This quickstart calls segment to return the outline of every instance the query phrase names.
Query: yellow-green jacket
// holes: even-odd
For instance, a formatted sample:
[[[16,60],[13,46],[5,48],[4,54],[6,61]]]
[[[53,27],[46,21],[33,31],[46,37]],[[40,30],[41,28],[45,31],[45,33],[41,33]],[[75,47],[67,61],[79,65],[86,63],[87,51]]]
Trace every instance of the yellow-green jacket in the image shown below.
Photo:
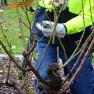
[[[84,30],[84,24],[86,28],[87,27],[93,24],[91,23],[94,22],[94,0],[69,0],[68,5],[67,5],[69,9],[69,12],[79,15],[75,17],[65,23],[64,23],[67,29],[67,34],[73,34],[78,33]],[[41,0],[39,3],[40,6],[48,9],[53,9],[53,7],[51,3],[51,0]]]

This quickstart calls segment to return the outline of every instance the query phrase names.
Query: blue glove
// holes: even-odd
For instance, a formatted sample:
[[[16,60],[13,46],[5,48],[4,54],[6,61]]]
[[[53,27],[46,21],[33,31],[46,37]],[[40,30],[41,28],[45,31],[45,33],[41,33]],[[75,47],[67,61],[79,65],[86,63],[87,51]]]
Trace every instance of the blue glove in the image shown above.
[[[52,35],[54,28],[54,24],[55,26],[54,22],[46,21],[42,21],[42,23],[37,23],[36,26],[40,31],[42,31],[43,34],[47,37],[53,36]],[[56,29],[56,33],[58,33],[55,35],[61,38],[64,38],[66,34],[66,30],[65,26],[61,23],[57,23]]]

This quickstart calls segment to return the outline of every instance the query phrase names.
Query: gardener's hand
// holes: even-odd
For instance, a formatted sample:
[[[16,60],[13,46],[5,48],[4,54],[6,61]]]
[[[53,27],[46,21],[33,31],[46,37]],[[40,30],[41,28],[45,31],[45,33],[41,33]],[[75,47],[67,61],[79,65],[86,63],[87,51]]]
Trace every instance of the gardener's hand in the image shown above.
[[[55,26],[54,22],[46,21],[42,21],[42,23],[37,23],[36,26],[39,30],[43,32],[43,33],[46,37],[50,37],[52,34],[55,27]],[[64,25],[60,23],[57,23],[56,30],[56,36],[61,37],[59,38],[64,38],[64,37],[66,34],[66,29]]]

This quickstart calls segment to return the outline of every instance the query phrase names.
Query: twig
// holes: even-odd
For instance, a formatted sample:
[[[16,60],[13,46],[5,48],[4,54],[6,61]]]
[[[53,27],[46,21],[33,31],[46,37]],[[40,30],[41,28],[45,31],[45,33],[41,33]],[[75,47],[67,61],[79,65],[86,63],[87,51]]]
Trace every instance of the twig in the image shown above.
[[[72,69],[70,69],[69,73],[66,75],[66,78],[64,80],[62,84],[64,84],[65,82],[68,81],[68,78],[70,76],[70,74],[72,74],[73,71],[75,67],[76,67],[81,56],[82,56],[83,53],[85,48],[86,48],[86,45],[83,45],[83,47],[73,56],[74,59],[76,56],[80,54],[80,56],[78,58],[76,62],[72,68]],[[62,67],[60,67],[60,70]],[[79,53],[82,53],[82,54]],[[83,47],[85,47],[83,48]],[[82,52],[81,52],[82,51]]]
[[[26,52],[25,50],[23,54],[24,58],[27,57],[29,58],[30,54],[34,51],[34,49],[36,46],[36,38],[35,40],[36,36],[35,34],[34,36],[34,40],[31,48],[30,49],[26,49]]]
[[[20,70],[26,71],[28,70],[20,66],[13,56],[12,54],[11,56],[11,54],[7,49],[6,47],[0,39],[0,44],[4,50],[8,55],[9,57],[15,64]]]
[[[8,70],[6,81],[7,82],[8,82],[10,74],[11,64],[11,60],[9,58]]]
[[[52,35],[49,39],[48,43],[45,48],[43,54],[39,65],[38,66],[37,70],[39,70],[41,65],[42,65],[44,57],[45,57],[47,49],[51,41],[52,37]]]
[[[22,38],[22,42],[25,48],[26,47],[25,43],[26,45],[23,32],[23,27],[21,21],[22,17],[21,19],[21,14],[20,14],[18,9],[16,9],[18,19],[19,23],[20,35],[21,40]]]
[[[35,70],[35,69],[31,64],[31,63],[27,58],[27,63],[30,68],[28,69],[21,67],[15,59],[6,48],[0,39],[0,43],[2,47],[8,55],[9,57],[15,64],[20,70],[25,71],[31,71],[35,74],[38,79],[46,85],[49,86],[49,84],[40,76],[39,72]]]
[[[37,94],[33,91],[35,90],[33,90],[29,87],[29,83],[28,82],[27,77],[24,78],[24,82],[23,86],[27,92],[29,94]]]
[[[38,71],[36,70],[35,69],[32,65],[29,59],[27,58],[29,57],[26,58],[27,64],[30,68],[30,69],[41,82],[48,86],[49,86],[49,85],[46,80],[43,79],[40,75]]]
[[[94,45],[94,36],[93,38],[90,45],[85,54],[81,63],[79,67],[75,73],[69,84],[71,85],[74,80],[75,79],[76,79],[79,73],[86,62],[85,62],[88,55],[92,49]]]
[[[81,63],[78,68],[69,82],[65,88],[64,91],[65,92],[68,88],[69,87],[71,86],[73,82],[78,76],[81,70],[85,64],[87,62],[85,62],[88,55],[92,49],[94,45],[94,36],[93,38],[84,56]]]
[[[90,43],[90,41],[92,38],[94,34],[94,28],[91,33],[88,37],[84,44],[83,45],[87,44],[89,41]],[[64,64],[62,67],[64,67],[68,65],[73,58],[73,56],[71,56]],[[74,53],[74,55],[75,55],[75,54]]]

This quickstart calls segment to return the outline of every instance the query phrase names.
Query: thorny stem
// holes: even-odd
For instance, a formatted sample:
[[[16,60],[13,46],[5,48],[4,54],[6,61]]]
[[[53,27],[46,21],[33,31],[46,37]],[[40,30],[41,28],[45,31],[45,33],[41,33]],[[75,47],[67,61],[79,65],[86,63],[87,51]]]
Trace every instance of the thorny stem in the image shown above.
[[[31,22],[29,18],[27,10],[28,10],[26,6],[26,10],[25,12],[29,25],[31,31]]]
[[[31,69],[28,69],[21,67],[15,59],[6,48],[0,39],[0,43],[2,47],[8,55],[9,57],[15,64],[20,70],[25,71],[30,71],[31,70],[41,82],[48,86],[50,85],[40,76],[39,72],[35,70],[33,66],[32,66],[30,61],[27,59],[27,63],[30,68]]]
[[[73,82],[78,76],[81,70],[85,64],[87,62],[85,62],[88,55],[93,48],[94,44],[94,38],[92,35],[93,38],[91,38],[91,41],[90,45],[88,44],[89,46],[87,50],[86,49],[86,53],[85,53],[80,65],[79,66],[75,72],[73,76],[68,83],[66,87],[64,87],[64,92],[71,86]],[[82,51],[81,55],[82,55],[84,51]],[[89,39],[88,43],[90,42],[90,41]]]
[[[78,64],[78,60],[80,59],[77,59],[76,63],[74,65],[67,75],[66,76],[66,77],[63,82],[62,84],[64,84],[68,79],[68,78],[73,71],[77,64]],[[84,45],[83,46],[73,57],[74,58],[78,55],[79,55],[81,51],[85,51],[83,50],[82,50],[84,46],[84,50],[86,46],[86,44]],[[62,68],[61,66],[60,69]],[[78,58],[80,58],[79,56]]]
[[[65,60],[67,60],[67,58],[66,51],[62,42],[60,39],[61,38],[58,38],[61,46],[64,52]]]
[[[87,44],[91,39],[93,35],[94,31],[94,27],[91,33],[83,45]],[[64,67],[68,65],[73,58],[73,56],[71,56],[65,63],[62,67]]]
[[[28,59],[29,58],[25,58],[28,60],[26,60],[28,65],[31,69],[31,70],[40,81],[46,85],[49,86],[48,82],[42,78],[38,71],[36,71],[34,67],[33,67],[31,63]]]
[[[22,24],[27,28],[30,29],[30,27],[21,19],[20,19]]]
[[[92,32],[87,39],[80,50],[75,54],[73,58],[79,54],[81,51],[81,53],[78,58],[76,62],[70,71],[67,75],[64,81],[63,80],[63,85],[67,80],[67,79],[70,74],[71,72],[72,74],[72,72],[78,63],[79,60],[85,51],[86,48],[88,44],[88,42],[89,44],[94,34],[94,30],[93,28]],[[64,67],[63,64],[60,68]]]
[[[64,67],[68,65],[70,63],[74,56],[77,51],[78,50],[84,36],[85,32],[85,26],[86,28],[85,23],[85,22],[84,18],[85,20],[84,15],[84,7],[83,0],[82,1],[82,7],[83,11],[82,9],[83,15],[82,13],[83,19],[83,21],[84,29],[80,39],[78,44],[76,48],[68,60],[65,62]]]
[[[44,51],[44,52],[41,59],[40,64],[38,66],[37,70],[39,70],[41,65],[42,65],[44,57],[45,57],[47,49],[51,41],[52,37],[50,37],[48,43],[45,48]]]
[[[1,31],[7,43],[9,48],[11,48],[11,46],[5,34],[4,33],[3,27],[0,21],[0,25]]]
[[[11,64],[11,60],[9,58],[8,70],[6,82],[8,82],[10,74]]]
[[[36,38],[35,40],[36,36],[37,35],[33,35],[34,37],[33,43],[31,44],[33,44],[31,48],[30,49],[26,49],[26,52],[25,50],[23,54],[24,58],[26,58],[28,57],[29,58],[31,53],[33,52],[36,46]]]
[[[54,10],[54,21],[55,25],[54,23],[54,29],[52,35],[52,44],[54,44],[56,35],[56,28],[58,20],[57,12],[58,11]]]
[[[26,47],[26,46],[25,43],[26,45],[23,32],[23,27],[21,21],[21,14],[20,14],[18,9],[16,9],[18,19],[19,23],[20,35],[19,36],[22,40],[24,47]]]
[[[75,64],[74,65],[70,71],[66,76],[66,77],[63,82],[62,84],[64,85],[67,80],[68,82],[68,78],[73,71],[74,69],[77,65],[79,60],[83,54],[87,46],[87,43],[84,43],[82,47],[73,57],[73,58],[77,56],[78,54],[79,56]],[[81,51],[81,54],[80,53]],[[61,67],[62,69],[62,66]],[[80,55],[79,55],[79,54],[80,54]]]
[[[93,38],[90,45],[89,46],[85,54],[79,67],[72,78],[69,83],[69,86],[71,86],[72,82],[76,79],[80,72],[82,68],[85,64],[87,62],[85,62],[88,55],[92,49],[94,45],[94,36]]]
[[[23,86],[27,92],[27,94],[37,94],[33,91],[35,90],[33,90],[29,87],[29,83],[27,77],[23,78],[24,81]]]
[[[20,66],[13,56],[12,54],[11,56],[11,54],[7,49],[6,47],[0,39],[0,44],[4,50],[8,55],[9,57],[15,64],[20,70],[26,71],[28,70]]]

